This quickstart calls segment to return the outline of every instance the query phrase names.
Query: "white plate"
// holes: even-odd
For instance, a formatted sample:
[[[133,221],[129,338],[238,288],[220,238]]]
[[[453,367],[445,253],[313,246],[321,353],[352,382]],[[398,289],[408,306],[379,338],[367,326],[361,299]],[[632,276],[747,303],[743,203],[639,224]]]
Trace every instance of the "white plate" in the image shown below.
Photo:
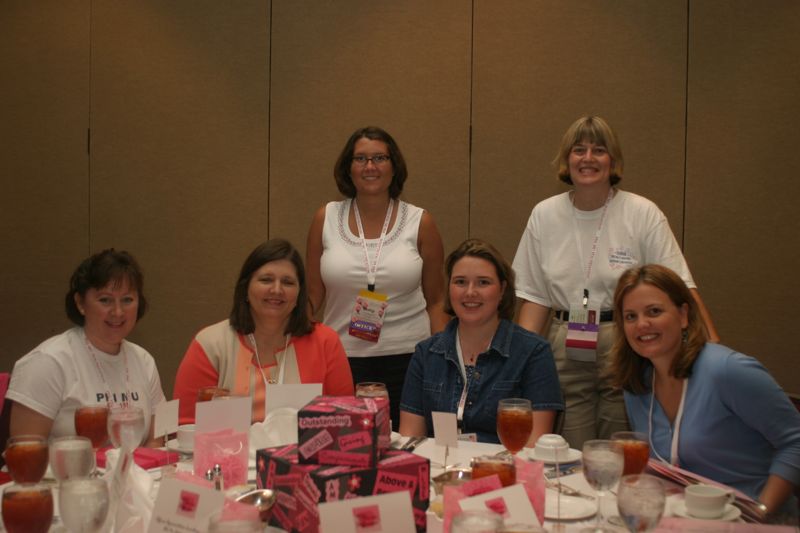
[[[570,496],[562,494],[561,497],[560,520],[576,520],[590,517],[595,515],[597,510],[597,503],[588,499]],[[545,492],[545,519],[556,520],[558,516],[557,511],[557,492],[549,490]]]
[[[177,439],[170,439],[166,444],[166,448],[172,451],[176,451],[183,454],[193,454],[193,449],[185,449],[179,446]]]
[[[560,458],[559,464],[565,464],[577,462],[581,459],[583,453],[579,450],[570,448],[567,453],[565,458]],[[534,460],[541,461],[547,464],[555,464],[555,461],[548,459],[544,459],[536,456],[536,448],[526,448],[526,452],[529,459]]]
[[[673,503],[672,513],[680,517],[699,520],[711,520],[732,521],[738,519],[741,514],[741,510],[733,505],[731,504],[726,504],[725,511],[721,517],[711,519],[698,517],[689,514],[684,500],[678,500]]]

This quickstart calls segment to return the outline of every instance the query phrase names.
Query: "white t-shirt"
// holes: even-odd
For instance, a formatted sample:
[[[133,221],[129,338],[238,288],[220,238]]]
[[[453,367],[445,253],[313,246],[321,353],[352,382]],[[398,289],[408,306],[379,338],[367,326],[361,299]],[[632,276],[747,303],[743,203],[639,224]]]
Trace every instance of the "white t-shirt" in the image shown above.
[[[516,276],[516,296],[558,310],[569,310],[571,305],[578,305],[582,302],[585,278],[593,241],[603,213],[603,208],[592,211],[575,210],[568,192],[545,199],[534,207],[518,247],[513,266]],[[618,279],[626,269],[643,264],[656,263],[668,267],[678,274],[691,289],[696,287],[686,262],[665,216],[653,202],[633,193],[617,190],[609,204],[596,250],[589,281],[589,308],[608,310],[613,308],[613,295]]]
[[[379,340],[375,343],[351,336],[348,332],[356,298],[360,290],[367,288],[367,274],[362,243],[359,237],[350,230],[348,220],[352,199],[327,203],[323,231],[323,251],[320,268],[326,291],[326,300],[323,322],[338,333],[348,357],[361,357],[413,353],[416,343],[430,336],[430,324],[422,288],[422,273],[423,261],[417,248],[418,232],[423,210],[400,200],[395,225],[387,233],[378,262],[376,276],[376,292],[388,295],[388,303]],[[372,263],[380,239],[367,239],[367,245]]]
[[[77,407],[84,405],[106,405],[106,392],[110,395],[111,403],[116,406],[127,397],[130,403],[144,410],[146,427],[145,434],[149,433],[151,418],[157,405],[165,400],[156,366],[153,357],[141,347],[125,340],[118,355],[107,354],[93,347],[97,362],[89,351],[83,328],[75,327],[59,335],[49,338],[15,363],[11,378],[7,397],[53,420],[50,436],[56,437],[75,434],[74,413]],[[129,378],[126,382],[126,364]],[[98,364],[103,375],[98,370]]]

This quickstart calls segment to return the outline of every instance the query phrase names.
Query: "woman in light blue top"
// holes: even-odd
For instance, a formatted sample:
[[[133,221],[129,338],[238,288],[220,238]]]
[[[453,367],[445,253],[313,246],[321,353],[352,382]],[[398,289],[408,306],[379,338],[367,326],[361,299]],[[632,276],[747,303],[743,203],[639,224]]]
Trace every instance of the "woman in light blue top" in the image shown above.
[[[672,271],[660,265],[647,265],[628,270],[621,276],[614,295],[614,318],[617,323],[617,333],[611,356],[610,373],[617,386],[624,389],[625,405],[633,429],[649,435],[651,456],[735,488],[760,502],[763,512],[796,521],[797,507],[792,491],[800,484],[800,415],[781,388],[758,361],[719,344],[709,343],[694,300],[684,282]]]

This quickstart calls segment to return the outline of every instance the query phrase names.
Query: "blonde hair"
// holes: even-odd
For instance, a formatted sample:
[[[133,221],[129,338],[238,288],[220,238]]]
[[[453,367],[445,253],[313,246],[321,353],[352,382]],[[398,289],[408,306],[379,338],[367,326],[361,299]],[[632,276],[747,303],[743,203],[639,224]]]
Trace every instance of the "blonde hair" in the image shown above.
[[[575,121],[568,129],[562,139],[558,153],[553,163],[558,169],[557,173],[560,180],[568,184],[573,185],[569,169],[569,155],[573,147],[580,142],[589,142],[607,149],[612,161],[610,176],[610,182],[612,186],[617,184],[622,179],[624,163],[620,144],[615,134],[607,122],[599,116],[584,116]]]

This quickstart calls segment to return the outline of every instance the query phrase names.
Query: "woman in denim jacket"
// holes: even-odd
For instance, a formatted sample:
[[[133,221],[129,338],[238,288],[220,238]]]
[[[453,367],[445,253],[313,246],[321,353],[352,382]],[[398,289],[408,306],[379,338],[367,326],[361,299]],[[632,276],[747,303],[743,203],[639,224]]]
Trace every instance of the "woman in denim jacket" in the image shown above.
[[[514,274],[510,266],[493,246],[478,239],[465,240],[447,259],[445,266],[448,282],[445,310],[454,317],[444,331],[418,343],[407,373],[400,406],[400,434],[412,436],[432,436],[433,428],[431,412],[435,411],[456,412],[461,434],[475,434],[477,441],[499,443],[496,428],[497,405],[500,399],[516,397],[530,399],[533,409],[534,426],[528,445],[532,446],[540,435],[552,432],[556,411],[563,410],[560,386],[550,346],[543,338],[512,323],[514,308]]]

